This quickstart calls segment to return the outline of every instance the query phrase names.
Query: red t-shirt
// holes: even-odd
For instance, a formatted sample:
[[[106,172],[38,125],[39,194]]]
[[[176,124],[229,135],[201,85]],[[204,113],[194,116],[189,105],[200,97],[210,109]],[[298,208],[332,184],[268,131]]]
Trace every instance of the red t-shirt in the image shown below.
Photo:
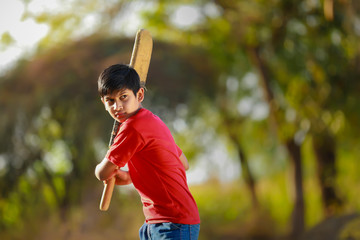
[[[185,224],[198,224],[200,221],[198,210],[196,203],[188,188],[185,170],[179,158],[182,153],[181,149],[176,145],[170,131],[161,119],[146,109],[140,109],[139,112],[128,119],[122,124],[113,144],[107,153],[106,158],[117,166],[122,167],[128,163],[129,173],[133,183],[140,195],[143,206],[143,210],[147,223],[171,222]]]

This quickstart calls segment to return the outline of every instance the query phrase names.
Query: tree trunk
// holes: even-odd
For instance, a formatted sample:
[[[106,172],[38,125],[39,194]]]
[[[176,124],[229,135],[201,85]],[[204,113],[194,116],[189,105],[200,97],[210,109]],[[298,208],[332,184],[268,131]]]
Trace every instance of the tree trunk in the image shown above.
[[[335,148],[336,144],[334,138],[328,134],[324,135],[319,135],[313,136],[313,149],[316,157],[317,163],[317,175],[319,182],[321,190],[323,206],[324,216],[328,217],[332,216],[339,208],[342,204],[341,200],[336,193],[335,181],[336,177],[336,159]]]
[[[256,193],[255,184],[254,178],[251,172],[249,167],[248,160],[241,146],[239,141],[237,140],[235,136],[230,136],[230,137],[235,145],[239,158],[241,166],[242,172],[243,177],[246,185],[251,195],[253,209],[255,210],[259,207],[259,203],[258,198]]]
[[[303,190],[302,177],[302,170],[301,155],[300,146],[295,143],[293,137],[290,137],[283,141],[286,146],[289,156],[292,162],[293,171],[294,175],[294,207],[292,215],[292,230],[290,235],[294,237],[298,236],[304,231],[305,223],[305,215]],[[260,74],[262,86],[265,97],[270,109],[270,120],[272,121],[272,125],[275,129],[279,130],[280,124],[276,114],[278,110],[276,103],[274,99],[274,95],[270,85],[271,80],[270,73],[266,64],[260,55],[259,51],[259,47],[249,47],[249,54],[254,64],[257,68]]]
[[[221,98],[219,105],[220,113],[223,118],[224,123],[223,125],[225,129],[227,135],[234,145],[236,149],[239,159],[241,165],[242,175],[246,186],[249,192],[251,197],[253,210],[257,210],[259,206],[259,203],[256,191],[256,184],[252,173],[249,166],[247,157],[243,148],[241,144],[240,138],[239,138],[237,129],[241,126],[242,119],[237,116],[233,116],[228,109],[229,104],[227,98]],[[223,92],[223,96],[226,96],[226,90],[222,88]]]
[[[305,224],[304,213],[305,212],[304,205],[304,198],[303,187],[302,176],[301,149],[299,145],[295,143],[295,141],[291,139],[286,142],[286,146],[291,159],[292,167],[292,171],[294,183],[295,187],[293,195],[294,199],[294,208],[292,214],[292,226],[291,235],[293,239],[296,239],[297,235],[298,236],[302,234],[305,228]]]

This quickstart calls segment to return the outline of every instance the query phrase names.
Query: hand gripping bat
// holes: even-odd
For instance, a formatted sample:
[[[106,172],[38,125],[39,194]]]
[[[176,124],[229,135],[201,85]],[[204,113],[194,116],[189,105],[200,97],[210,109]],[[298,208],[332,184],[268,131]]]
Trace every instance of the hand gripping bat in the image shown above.
[[[150,63],[151,56],[152,52],[153,43],[152,38],[150,32],[144,29],[141,29],[137,32],[132,53],[130,63],[130,67],[134,68],[140,77],[140,81],[141,87],[145,87],[146,79]],[[100,203],[100,210],[105,211],[109,208],[114,187],[115,183],[115,177],[113,177],[105,184]],[[115,120],[113,127],[111,136],[109,144],[109,148],[112,145],[116,136],[120,126],[119,122]]]

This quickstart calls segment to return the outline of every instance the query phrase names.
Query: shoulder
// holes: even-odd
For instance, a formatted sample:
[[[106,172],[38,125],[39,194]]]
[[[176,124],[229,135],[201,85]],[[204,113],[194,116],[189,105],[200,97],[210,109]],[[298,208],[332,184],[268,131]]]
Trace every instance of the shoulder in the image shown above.
[[[135,115],[129,118],[126,122],[130,124],[137,124],[140,122],[155,120],[157,121],[161,121],[159,117],[154,114],[149,110],[144,108],[141,108]]]
[[[125,123],[140,132],[147,131],[152,131],[159,130],[159,128],[163,128],[166,126],[164,122],[156,115],[149,110],[144,108],[141,108],[139,112],[127,120]]]

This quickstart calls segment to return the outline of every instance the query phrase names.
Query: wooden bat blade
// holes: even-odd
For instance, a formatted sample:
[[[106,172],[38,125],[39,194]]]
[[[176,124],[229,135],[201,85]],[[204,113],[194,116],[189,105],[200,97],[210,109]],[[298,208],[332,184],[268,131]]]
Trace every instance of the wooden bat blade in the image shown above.
[[[137,33],[130,62],[130,66],[134,68],[137,72],[140,78],[143,87],[145,85],[149,67],[150,63],[153,45],[153,41],[150,32],[144,29],[140,29]]]

